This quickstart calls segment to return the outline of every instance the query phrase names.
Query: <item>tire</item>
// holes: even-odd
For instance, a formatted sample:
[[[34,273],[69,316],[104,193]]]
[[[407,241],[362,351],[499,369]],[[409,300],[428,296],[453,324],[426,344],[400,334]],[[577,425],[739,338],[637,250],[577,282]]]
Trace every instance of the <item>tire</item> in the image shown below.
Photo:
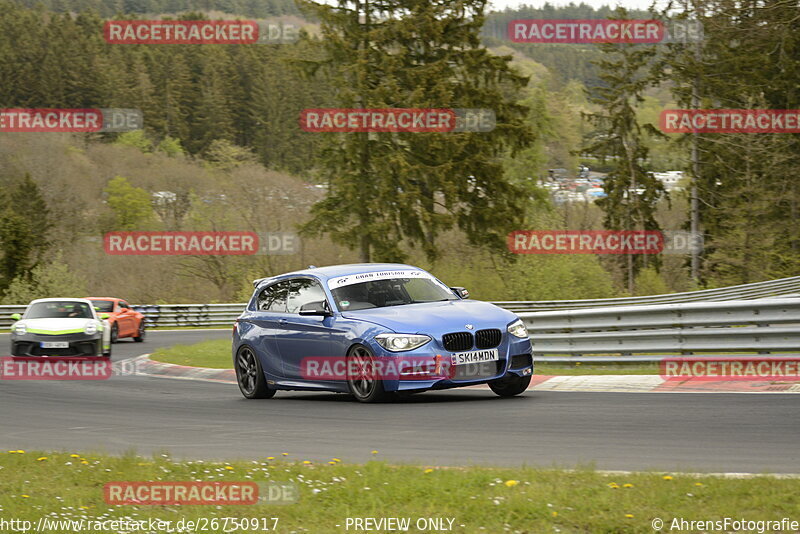
[[[110,343],[107,350],[104,350],[102,344],[103,344],[102,339],[102,337],[100,341],[101,355],[102,357],[110,359],[112,354],[112,347]]]
[[[133,338],[135,342],[143,342],[145,339],[146,333],[146,329],[145,324],[143,319],[140,323],[138,331],[136,336]]]
[[[499,396],[504,397],[509,397],[518,395],[526,390],[530,384],[532,376],[529,376],[522,377],[512,374],[508,374],[503,377],[489,382],[488,385],[493,392]]]
[[[354,345],[348,352],[346,360],[347,376],[348,389],[358,402],[370,403],[385,402],[393,397],[384,390],[382,381],[374,377],[376,373],[373,365],[375,358],[369,349],[362,345]],[[356,370],[357,373],[351,374],[351,370]]]
[[[119,331],[117,323],[115,321],[115,323],[111,325],[110,341],[112,345],[113,344],[118,342],[118,335]]]
[[[275,390],[268,387],[261,365],[254,351],[248,346],[240,347],[234,360],[234,366],[236,373],[237,383],[243,396],[248,399],[261,399],[272,398],[275,394]]]

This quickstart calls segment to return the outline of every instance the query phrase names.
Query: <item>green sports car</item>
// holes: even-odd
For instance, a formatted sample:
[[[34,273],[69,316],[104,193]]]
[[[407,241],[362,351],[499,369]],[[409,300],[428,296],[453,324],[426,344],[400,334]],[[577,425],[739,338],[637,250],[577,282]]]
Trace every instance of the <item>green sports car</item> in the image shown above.
[[[98,314],[90,300],[71,298],[36,299],[30,303],[22,316],[16,314],[11,317],[17,321],[11,326],[11,355],[16,356],[84,356],[111,357],[110,331],[106,320],[107,314]]]

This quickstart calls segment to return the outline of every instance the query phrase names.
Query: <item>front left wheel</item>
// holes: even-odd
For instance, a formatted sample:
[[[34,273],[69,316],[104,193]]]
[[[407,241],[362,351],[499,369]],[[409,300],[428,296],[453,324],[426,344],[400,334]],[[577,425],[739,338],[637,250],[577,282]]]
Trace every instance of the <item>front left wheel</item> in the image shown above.
[[[144,342],[146,333],[145,328],[145,324],[143,319],[140,323],[138,331],[137,330],[137,335],[133,338],[135,342]]]
[[[238,386],[243,396],[249,399],[264,399],[273,397],[276,391],[268,387],[263,371],[256,355],[250,347],[246,346],[242,346],[237,353],[234,363]]]
[[[532,378],[530,375],[523,377],[512,374],[508,374],[500,378],[489,382],[488,384],[491,390],[496,394],[502,397],[509,397],[517,395],[524,392],[530,384]]]
[[[349,351],[346,359],[348,388],[353,396],[360,402],[367,403],[382,402],[390,399],[391,395],[385,391],[377,367],[375,357],[368,348],[362,345],[355,345]]]

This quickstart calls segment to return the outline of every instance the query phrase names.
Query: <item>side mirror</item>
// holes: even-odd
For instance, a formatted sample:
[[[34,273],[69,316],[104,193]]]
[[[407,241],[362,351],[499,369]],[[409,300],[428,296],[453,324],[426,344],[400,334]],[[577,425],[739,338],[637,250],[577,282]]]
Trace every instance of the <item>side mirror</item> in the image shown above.
[[[15,314],[11,314],[10,318],[15,321],[19,321],[21,318],[21,314],[17,313],[13,313]]]
[[[109,318],[110,316],[110,314],[108,313],[102,313],[98,315],[101,320],[105,320]]]
[[[464,299],[468,299],[469,297],[469,292],[466,288],[462,287],[452,287],[450,288],[459,298]]]
[[[299,315],[304,316],[313,316],[320,315],[318,316],[328,317],[334,314],[328,309],[326,301],[315,301],[304,304],[300,307],[299,311]]]

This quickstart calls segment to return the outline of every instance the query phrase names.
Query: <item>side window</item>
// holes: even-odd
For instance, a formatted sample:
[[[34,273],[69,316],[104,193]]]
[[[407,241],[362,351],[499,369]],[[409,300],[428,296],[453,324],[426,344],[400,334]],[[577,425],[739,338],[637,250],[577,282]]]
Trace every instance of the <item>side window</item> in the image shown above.
[[[271,285],[261,291],[257,297],[256,306],[259,311],[264,311],[285,313],[287,301],[290,285],[290,281],[286,281]]]
[[[291,281],[291,287],[288,296],[287,312],[292,313],[298,313],[302,306],[313,302],[326,301],[326,297],[324,291],[318,282],[310,279],[296,279]]]
[[[123,301],[119,301],[119,307],[122,308],[130,308],[130,307],[127,302]]]

